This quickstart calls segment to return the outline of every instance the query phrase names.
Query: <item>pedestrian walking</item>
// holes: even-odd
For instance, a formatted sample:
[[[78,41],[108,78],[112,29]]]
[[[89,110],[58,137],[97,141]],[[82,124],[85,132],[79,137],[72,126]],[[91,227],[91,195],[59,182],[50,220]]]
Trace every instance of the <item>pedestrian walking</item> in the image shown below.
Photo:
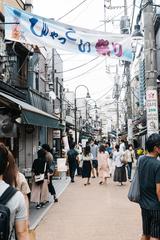
[[[76,159],[77,169],[77,175],[80,176],[81,176],[82,166],[82,160],[81,162],[82,158],[82,148],[79,142],[75,147],[75,149],[78,153],[77,160]]]
[[[124,140],[122,139],[121,139],[119,147],[119,151],[122,152],[124,152],[126,149],[126,145]]]
[[[115,164],[115,169],[114,174],[113,181],[118,182],[122,185],[121,186],[124,184],[122,183],[127,181],[126,173],[125,164],[122,162],[123,152],[120,152],[119,146],[118,143],[115,147],[115,150],[113,154],[113,160]]]
[[[91,140],[90,146],[91,152],[93,156],[92,165],[92,178],[95,178],[97,176],[98,178],[98,162],[97,158],[98,152],[98,146],[96,145],[94,140]]]
[[[142,220],[143,231],[143,235],[141,240],[159,240],[160,238],[160,161],[156,159],[160,154],[160,135],[156,133],[152,134],[152,136],[151,134],[146,142],[146,148],[149,152],[145,155],[140,157],[138,161],[139,161],[138,170],[139,174],[140,190],[140,199],[139,204],[141,208]]]
[[[75,149],[75,143],[73,143],[70,145],[70,149],[67,153],[67,162],[69,166],[69,171],[72,184],[74,181],[75,172],[77,167],[78,153]]]
[[[14,194],[8,201],[5,205],[9,208],[10,212],[10,221],[8,226],[10,226],[9,228],[5,225],[1,233],[2,239],[4,233],[4,239],[6,239],[8,232],[9,229],[9,235],[8,239],[13,240],[17,239],[18,240],[29,240],[28,225],[28,221],[26,205],[25,200],[23,194],[19,191],[14,191],[15,193]],[[11,154],[3,143],[0,143],[0,197],[5,196],[3,195],[7,190],[12,191],[13,188],[9,189],[9,186],[3,179],[4,174],[6,170],[9,165],[9,161],[8,156],[12,157],[13,158],[12,154]],[[1,219],[1,226],[3,221],[2,214]],[[16,175],[15,172],[13,175],[17,176]],[[15,236],[15,232],[16,234],[16,239]],[[5,232],[5,228],[6,230],[7,232]]]
[[[37,153],[38,158],[34,160],[33,165],[32,163],[33,180],[31,194],[31,202],[33,202],[37,203],[36,208],[39,209],[45,205],[48,201],[48,193],[49,195],[48,188],[48,183],[49,181],[48,176],[49,166],[47,163],[45,154],[46,154],[44,149],[40,149]],[[37,177],[38,177],[40,181],[37,181]]]
[[[55,169],[55,162],[53,156],[51,152],[51,149],[49,145],[47,144],[43,144],[42,147],[43,150],[44,148],[45,152],[45,157],[47,162],[49,166],[47,167],[49,168],[48,173],[48,177],[49,181],[48,184],[48,189],[51,195],[53,196],[54,202],[58,202],[58,198],[57,198],[55,189],[52,181],[53,179],[53,177]]]
[[[109,172],[110,178],[112,176],[113,166],[113,149],[110,143],[111,142],[106,142],[105,145],[105,153],[108,153],[109,155],[108,161],[109,167]]]
[[[106,154],[105,150],[105,146],[104,145],[100,145],[98,155],[97,157],[98,161],[99,176],[101,179],[102,180],[98,183],[101,184],[107,183],[107,178],[111,177],[110,176],[109,161],[108,163],[109,157],[108,151]]]
[[[131,180],[132,170],[132,166],[135,161],[135,153],[133,147],[133,145],[131,144],[129,144],[125,152],[124,151],[124,156],[126,160],[127,166],[128,178],[130,182]]]
[[[89,185],[90,183],[91,174],[92,166],[92,162],[93,156],[91,152],[91,149],[89,145],[85,145],[87,146],[85,147],[82,155],[82,162],[83,160],[82,169],[82,178],[88,179],[87,180],[84,184],[84,186]]]

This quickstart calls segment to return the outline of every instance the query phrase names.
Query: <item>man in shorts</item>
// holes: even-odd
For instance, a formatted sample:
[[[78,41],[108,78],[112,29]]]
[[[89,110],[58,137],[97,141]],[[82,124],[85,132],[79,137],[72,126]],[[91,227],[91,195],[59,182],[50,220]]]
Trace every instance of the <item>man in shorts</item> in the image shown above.
[[[94,140],[91,140],[90,146],[91,152],[93,156],[92,165],[93,169],[92,170],[92,176],[93,174],[92,178],[95,178],[97,176],[98,178],[98,162],[97,158],[98,152],[98,147],[95,143]],[[96,175],[95,177],[95,173],[96,171]]]
[[[140,191],[140,199],[139,203],[141,208],[142,217],[143,233],[141,240],[160,240],[160,161],[156,159],[160,154],[160,135],[156,133],[150,135],[146,143],[146,149],[148,150],[148,154],[139,158],[139,169]]]

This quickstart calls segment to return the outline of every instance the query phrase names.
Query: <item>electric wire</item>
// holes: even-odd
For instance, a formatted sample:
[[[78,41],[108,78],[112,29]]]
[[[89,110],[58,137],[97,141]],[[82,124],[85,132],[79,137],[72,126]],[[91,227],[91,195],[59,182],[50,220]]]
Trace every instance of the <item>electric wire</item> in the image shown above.
[[[135,94],[132,88],[131,87],[131,91],[136,99],[139,100],[139,99]]]
[[[88,0],[85,0],[80,3],[75,7],[62,16],[55,21],[58,21],[70,14],[72,12],[80,6]]]
[[[62,73],[63,73],[75,70],[87,65],[88,64],[94,61],[100,57],[98,56],[93,59],[89,61],[88,62],[75,67],[64,71],[56,72],[57,74]]]
[[[100,106],[103,107],[114,104],[116,101],[115,99],[113,102],[103,104],[103,105]]]
[[[86,71],[82,73],[81,74],[69,79],[65,80],[64,81],[64,82],[68,82],[80,77],[86,74],[97,67],[98,66],[104,62],[104,58],[103,60],[91,68]]]
[[[95,100],[97,101],[101,99],[109,93],[113,88],[112,86],[107,92]]]
[[[122,10],[121,12],[114,16],[110,19],[106,22],[108,23],[114,21],[115,18],[119,16],[124,12]],[[97,27],[92,29],[92,30],[96,30],[98,28],[103,26],[105,24],[103,23],[97,26]],[[131,5],[127,7],[127,10],[131,8],[133,5],[132,3]]]
[[[76,17],[72,19],[72,23],[73,22],[79,18],[79,16],[80,16],[84,13],[84,9],[83,11],[82,9],[80,13],[76,15]],[[92,4],[94,0],[91,0],[85,8],[85,12],[87,8],[88,9],[91,4],[91,2]]]

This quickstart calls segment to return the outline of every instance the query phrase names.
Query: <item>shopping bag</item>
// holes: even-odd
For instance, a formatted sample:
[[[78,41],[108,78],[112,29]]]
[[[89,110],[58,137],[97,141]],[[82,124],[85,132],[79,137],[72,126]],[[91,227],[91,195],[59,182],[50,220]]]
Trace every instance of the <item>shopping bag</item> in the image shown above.
[[[139,175],[139,170],[138,172],[139,164],[139,159],[137,165],[134,176],[131,183],[128,194],[128,199],[133,202],[138,203],[139,203],[140,199],[140,190]]]

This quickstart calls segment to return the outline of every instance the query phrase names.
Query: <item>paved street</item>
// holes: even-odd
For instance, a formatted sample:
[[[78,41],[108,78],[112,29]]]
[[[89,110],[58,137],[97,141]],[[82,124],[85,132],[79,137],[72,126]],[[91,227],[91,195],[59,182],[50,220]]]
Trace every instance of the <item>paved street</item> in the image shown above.
[[[53,198],[50,194],[49,198],[49,202],[45,207],[38,210],[35,207],[36,204],[32,203],[30,203],[29,214],[30,229],[32,230],[35,229],[41,220],[46,214],[54,203]],[[55,188],[58,199],[59,197],[64,191],[70,182],[70,178],[62,177],[61,179],[53,180],[53,184]]]
[[[36,230],[36,234],[37,240],[87,240],[138,240],[141,233],[141,225],[140,210],[138,205],[130,202],[127,197],[128,188],[130,184],[129,182],[124,186],[119,186],[110,179],[107,185],[98,185],[99,179],[92,179],[90,186],[84,186],[81,177],[77,177],[75,183],[70,183],[69,185],[59,199],[59,203],[53,205],[40,223]]]

